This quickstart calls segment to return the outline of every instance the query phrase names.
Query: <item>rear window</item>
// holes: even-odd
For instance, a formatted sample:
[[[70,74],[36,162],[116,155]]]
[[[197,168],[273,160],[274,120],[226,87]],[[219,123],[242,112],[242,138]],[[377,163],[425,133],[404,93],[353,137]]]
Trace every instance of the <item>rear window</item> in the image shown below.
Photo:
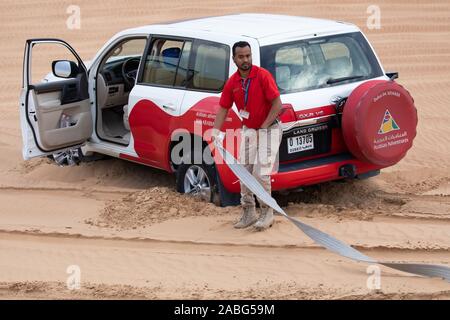
[[[281,93],[289,93],[316,89],[378,77],[382,75],[382,71],[369,45],[360,32],[351,33],[317,38],[267,46],[261,47],[261,65],[272,73]]]

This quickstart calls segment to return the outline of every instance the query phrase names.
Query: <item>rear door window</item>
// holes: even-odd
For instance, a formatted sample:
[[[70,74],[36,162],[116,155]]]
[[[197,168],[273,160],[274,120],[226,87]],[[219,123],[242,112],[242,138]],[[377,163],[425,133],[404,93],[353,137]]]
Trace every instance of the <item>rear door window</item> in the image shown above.
[[[195,40],[194,53],[192,60],[192,80],[189,84],[189,88],[193,89],[217,92],[221,91],[228,77],[230,53],[229,47],[228,45],[207,41]]]

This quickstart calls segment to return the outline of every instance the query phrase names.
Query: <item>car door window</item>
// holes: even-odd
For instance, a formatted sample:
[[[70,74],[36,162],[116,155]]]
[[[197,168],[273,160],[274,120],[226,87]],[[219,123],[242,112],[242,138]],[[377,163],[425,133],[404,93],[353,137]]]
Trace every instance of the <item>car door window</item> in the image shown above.
[[[189,54],[191,45],[191,41],[166,39],[162,38],[157,38],[152,40],[145,62],[142,80],[145,84],[150,84],[166,86],[183,86],[185,81],[187,72],[187,66],[189,58]],[[179,64],[182,68],[179,69]]]
[[[52,67],[52,62],[60,60],[67,60],[72,61],[76,63],[78,67],[80,67],[78,62],[76,58],[64,45],[57,43],[39,43],[34,45],[32,49],[32,54],[30,64],[30,75],[29,84],[37,84],[49,81],[49,79],[60,80],[66,80],[63,78],[57,78],[51,73]]]
[[[229,46],[222,44],[212,42],[198,41],[196,44],[194,51],[195,56],[193,64],[193,71],[194,73],[192,81],[189,86],[190,88],[195,89],[219,92],[221,91],[228,77],[229,59]]]

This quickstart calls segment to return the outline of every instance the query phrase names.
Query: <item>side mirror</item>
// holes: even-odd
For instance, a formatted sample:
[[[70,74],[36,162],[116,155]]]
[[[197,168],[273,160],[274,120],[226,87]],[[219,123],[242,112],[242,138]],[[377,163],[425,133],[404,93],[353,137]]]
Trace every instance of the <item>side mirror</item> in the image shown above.
[[[386,76],[387,76],[391,79],[389,80],[394,80],[398,78],[399,76],[398,72],[386,72]]]
[[[76,77],[79,72],[79,70],[78,66],[75,62],[66,60],[57,60],[52,62],[52,70],[53,74],[57,77],[64,78],[72,78]]]

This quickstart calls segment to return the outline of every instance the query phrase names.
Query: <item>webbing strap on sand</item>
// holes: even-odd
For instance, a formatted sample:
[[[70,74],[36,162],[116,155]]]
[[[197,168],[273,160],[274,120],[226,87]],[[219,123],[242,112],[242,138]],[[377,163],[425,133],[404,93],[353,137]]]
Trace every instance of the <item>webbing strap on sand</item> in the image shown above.
[[[450,283],[450,268],[445,266],[435,265],[378,261],[365,255],[347,244],[317,229],[287,215],[284,211],[278,204],[274,198],[266,192],[262,186],[227,150],[222,147],[220,143],[214,143],[225,162],[242,183],[246,186],[262,201],[293,223],[309,237],[318,244],[333,252],[345,257],[361,262],[381,264],[394,269],[414,274],[431,277],[441,277]]]

